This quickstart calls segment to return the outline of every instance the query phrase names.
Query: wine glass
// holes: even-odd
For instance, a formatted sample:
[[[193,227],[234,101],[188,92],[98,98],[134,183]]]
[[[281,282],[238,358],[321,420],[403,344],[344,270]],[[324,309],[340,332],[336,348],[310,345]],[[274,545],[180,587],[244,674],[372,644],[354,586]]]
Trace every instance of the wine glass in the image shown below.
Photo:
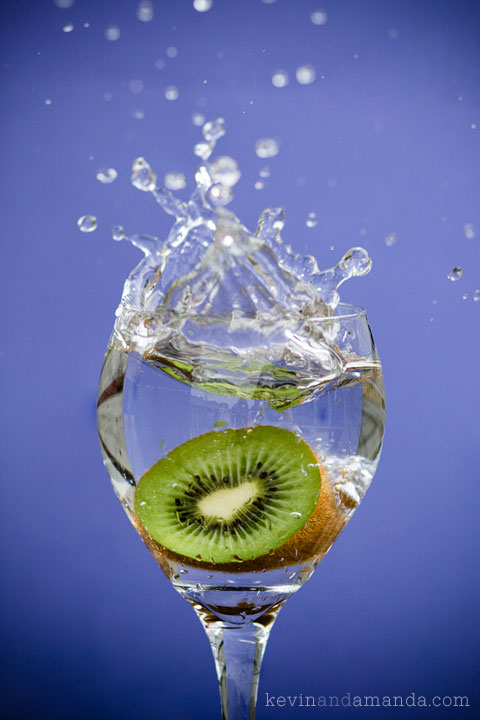
[[[176,335],[153,328],[159,339],[155,349],[142,354],[127,350],[113,333],[100,377],[98,401],[98,426],[103,458],[115,491],[132,523],[176,590],[192,605],[205,629],[212,648],[220,689],[224,720],[254,719],[260,666],[270,630],[282,605],[309,577],[359,505],[377,467],[384,433],[385,405],[382,371],[364,310],[341,303],[332,314],[309,318],[302,324],[302,335],[294,337],[287,321],[266,340],[264,334],[247,333],[237,317],[235,327],[224,317],[186,316],[178,318]],[[202,343],[193,341],[201,330]]]

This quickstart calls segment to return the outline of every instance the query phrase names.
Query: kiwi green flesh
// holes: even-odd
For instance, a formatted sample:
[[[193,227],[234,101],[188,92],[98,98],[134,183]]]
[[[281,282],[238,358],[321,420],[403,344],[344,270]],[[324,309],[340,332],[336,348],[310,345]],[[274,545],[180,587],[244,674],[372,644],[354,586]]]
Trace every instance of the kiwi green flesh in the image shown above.
[[[290,431],[272,426],[259,426],[252,428],[212,432],[192,439],[173,450],[153,466],[140,480],[135,492],[135,509],[138,520],[153,540],[175,553],[200,561],[216,564],[248,561],[268,553],[284,544],[306,523],[315,508],[321,486],[321,477],[316,458],[310,447]]]

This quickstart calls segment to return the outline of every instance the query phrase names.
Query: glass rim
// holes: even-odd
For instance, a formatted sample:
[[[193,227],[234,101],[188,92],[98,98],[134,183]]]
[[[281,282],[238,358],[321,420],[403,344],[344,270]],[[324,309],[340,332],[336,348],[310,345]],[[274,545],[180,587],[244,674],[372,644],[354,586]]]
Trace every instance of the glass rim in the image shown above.
[[[363,307],[352,304],[339,302],[331,315],[303,315],[299,312],[290,313],[287,308],[284,313],[276,318],[287,317],[296,317],[305,321],[322,322],[327,322],[365,318],[367,313]],[[209,319],[225,320],[237,318],[239,319],[257,317],[268,319],[269,313],[265,312],[253,313],[241,311],[234,311],[222,313],[212,313],[198,314],[187,312],[184,313],[173,310],[167,310],[164,314],[170,314],[179,318],[197,320],[199,323],[208,318]],[[155,317],[155,311],[151,312],[142,311],[147,315],[153,318]]]

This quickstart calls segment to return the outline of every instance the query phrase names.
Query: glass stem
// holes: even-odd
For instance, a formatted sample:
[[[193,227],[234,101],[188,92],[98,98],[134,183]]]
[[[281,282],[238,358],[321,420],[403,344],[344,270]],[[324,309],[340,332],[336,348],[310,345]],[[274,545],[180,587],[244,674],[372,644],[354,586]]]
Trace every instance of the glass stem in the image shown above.
[[[254,720],[260,669],[268,638],[279,608],[275,608],[257,620],[236,625],[223,621],[208,621],[202,618],[213,653],[219,683],[222,707],[222,720]]]

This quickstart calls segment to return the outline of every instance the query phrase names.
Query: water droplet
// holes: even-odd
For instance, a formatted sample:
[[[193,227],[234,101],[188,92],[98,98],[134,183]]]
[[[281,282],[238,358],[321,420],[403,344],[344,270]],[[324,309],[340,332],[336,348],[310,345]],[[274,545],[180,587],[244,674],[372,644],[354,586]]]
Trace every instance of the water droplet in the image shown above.
[[[314,10],[310,15],[310,19],[313,24],[321,26],[327,23],[328,17],[328,13],[324,10]]]
[[[77,224],[81,232],[91,232],[95,230],[97,226],[97,217],[90,215],[84,215],[77,220]]]
[[[463,272],[462,268],[458,267],[454,267],[451,272],[447,275],[448,279],[452,281],[456,281],[460,279],[462,277],[463,273]]]
[[[473,239],[475,236],[475,231],[474,227],[472,223],[465,223],[464,227],[463,228],[465,236],[468,239]]]
[[[44,102],[47,106],[52,104],[52,100],[50,98],[46,98]]]
[[[213,147],[208,143],[202,142],[196,144],[194,148],[194,154],[200,157],[201,159],[206,160],[210,157]]]
[[[166,51],[166,55],[171,58],[173,58],[177,57],[178,53],[178,49],[174,46],[169,46]]]
[[[275,0],[262,0],[263,3],[268,4],[273,4],[277,1]]]
[[[132,112],[133,117],[138,120],[144,119],[144,111],[140,109],[137,109]]]
[[[132,93],[137,94],[142,92],[143,90],[143,82],[139,79],[132,79],[129,83],[129,88]]]
[[[335,188],[337,184],[337,182],[335,178],[332,178],[328,180],[327,184],[329,188]]]
[[[213,4],[213,0],[193,0],[193,6],[196,11],[201,12],[206,12],[211,9],[211,8]]]
[[[117,178],[118,172],[113,168],[100,168],[96,174],[96,179],[100,182],[104,184],[109,184],[113,182]]]
[[[468,299],[468,293],[464,293],[462,296],[462,298],[464,301]]]
[[[186,187],[186,179],[184,174],[179,172],[170,172],[165,175],[164,179],[164,183],[166,188],[173,191],[182,189]]]
[[[168,86],[165,90],[165,98],[170,101],[174,101],[178,98],[179,94],[178,88],[175,86]]]
[[[279,151],[279,143],[275,139],[271,138],[262,138],[257,140],[255,144],[255,151],[258,157],[262,158],[266,158],[273,157],[277,155]]]
[[[158,69],[163,69],[165,66],[165,61],[162,59],[157,59],[155,62],[155,67]]]
[[[477,128],[477,124],[476,123],[472,123],[470,126],[471,129],[474,130]]]
[[[224,119],[220,117],[213,121],[210,121],[204,124],[202,131],[204,137],[207,141],[211,142],[215,142],[225,135],[226,130],[225,125]]]
[[[399,35],[399,33],[397,29],[395,28],[391,28],[388,30],[388,34],[389,38],[393,39],[397,39]]]
[[[233,192],[232,187],[226,186],[219,184],[214,184],[208,189],[207,196],[210,203],[215,206],[224,206],[230,203],[233,198]]]
[[[121,34],[119,27],[116,25],[110,25],[106,28],[105,32],[105,36],[107,40],[111,41],[115,41],[119,39]]]
[[[105,92],[103,95],[103,99],[105,102],[109,102],[111,101],[113,96],[111,92]]]
[[[473,296],[473,301],[475,302],[479,302],[480,300],[480,289],[478,289],[474,291]]]
[[[318,222],[316,213],[312,212],[310,212],[307,217],[306,222],[306,226],[310,228],[311,228],[316,226]]]
[[[289,77],[287,72],[283,70],[277,70],[272,77],[272,83],[275,87],[280,88],[287,86],[289,81]]]
[[[71,23],[64,25],[63,28],[63,32],[68,33],[72,32],[74,29],[74,25]]]
[[[264,189],[265,185],[263,181],[256,181],[254,184],[254,188],[258,190]]]
[[[259,170],[259,176],[263,178],[267,178],[270,177],[270,168],[267,166],[265,166]]]
[[[235,160],[228,156],[220,156],[213,159],[209,166],[209,171],[213,182],[228,187],[232,187],[237,183],[241,176],[241,173]]]
[[[303,85],[307,85],[313,83],[316,78],[316,73],[315,68],[311,65],[305,65],[297,68],[296,71],[296,78],[298,83]]]
[[[74,4],[74,0],[54,0],[54,4],[59,8],[62,9],[66,9],[71,8]]]
[[[300,518],[302,517],[302,513],[298,512],[291,512],[290,515],[291,517]]]
[[[202,126],[205,122],[205,116],[202,114],[197,112],[193,114],[191,118],[192,123],[196,126]]]
[[[113,227],[112,232],[112,236],[113,240],[117,241],[117,242],[122,240],[125,236],[125,231],[123,227],[119,225]]]
[[[156,175],[148,163],[143,157],[139,157],[134,162],[132,166],[132,170],[131,183],[138,189],[145,191],[151,191],[155,189],[156,183]]]
[[[137,19],[143,22],[148,22],[152,20],[154,15],[154,8],[152,0],[141,0],[137,7],[136,16],[137,14]]]
[[[84,28],[88,28],[90,27],[90,23],[88,22],[84,22],[83,25]]]
[[[385,245],[388,247],[393,246],[397,241],[397,235],[395,232],[391,232],[386,235],[384,239]]]
[[[355,53],[353,56],[354,59],[357,60],[358,60],[360,56],[359,55],[358,53]]]

